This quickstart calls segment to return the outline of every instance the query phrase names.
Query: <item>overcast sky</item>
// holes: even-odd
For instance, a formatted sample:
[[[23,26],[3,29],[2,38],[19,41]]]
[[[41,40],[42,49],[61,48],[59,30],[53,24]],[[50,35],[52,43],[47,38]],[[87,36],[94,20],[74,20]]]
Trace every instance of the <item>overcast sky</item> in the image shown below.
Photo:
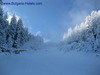
[[[68,28],[72,27],[72,28],[77,24],[79,25],[83,20],[84,22],[85,17],[90,14],[93,10],[99,10],[100,8],[100,1],[98,0],[4,0],[4,2],[41,2],[44,4],[40,5],[28,5],[14,6],[10,5],[8,6],[6,5],[4,10],[7,11],[8,11],[12,14],[15,13],[22,18],[23,21],[25,26],[28,27],[29,31],[30,32],[34,34],[38,32],[42,32],[40,33],[44,36],[43,37],[52,41],[58,41],[62,39],[64,33],[67,32]]]

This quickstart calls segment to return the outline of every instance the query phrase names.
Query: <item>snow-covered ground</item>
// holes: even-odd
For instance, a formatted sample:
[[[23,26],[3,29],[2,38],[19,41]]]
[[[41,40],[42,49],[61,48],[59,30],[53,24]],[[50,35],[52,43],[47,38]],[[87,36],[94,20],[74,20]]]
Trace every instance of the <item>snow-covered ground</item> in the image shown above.
[[[59,51],[57,47],[55,46],[48,46],[44,47],[42,50],[34,51],[30,51],[22,52],[21,54],[15,55],[14,54],[10,55],[1,55],[0,58],[0,75],[100,75],[100,59],[99,55],[98,57],[91,53],[77,52],[72,51],[68,52]]]

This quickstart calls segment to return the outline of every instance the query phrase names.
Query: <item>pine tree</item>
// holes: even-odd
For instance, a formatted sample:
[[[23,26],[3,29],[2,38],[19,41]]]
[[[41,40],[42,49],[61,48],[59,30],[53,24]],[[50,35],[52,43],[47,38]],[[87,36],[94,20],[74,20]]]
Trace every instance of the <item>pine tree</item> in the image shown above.
[[[6,15],[5,13],[3,20],[4,18],[4,28],[7,28],[9,26],[8,17],[8,12],[6,12]]]
[[[11,20],[10,27],[9,26],[10,31],[10,35],[12,39],[13,42],[12,47],[15,48],[16,48],[16,44],[17,36],[17,22],[16,15],[14,14]]]
[[[2,0],[0,0],[0,29],[3,29],[3,11],[2,6],[1,3],[2,5]]]
[[[5,32],[4,27],[5,29],[4,25],[3,14],[2,4],[2,0],[0,0],[0,46],[4,46],[5,44]]]
[[[17,38],[16,43],[17,41],[17,47],[20,47],[22,44],[21,40],[22,42],[21,38],[23,37],[21,34],[21,33],[23,29],[23,24],[21,19],[19,19],[17,25]]]
[[[15,14],[12,16],[10,24],[9,25],[8,18],[8,13],[4,14],[6,15],[3,14],[2,3],[3,3],[2,0],[0,0],[0,47],[5,47],[5,46],[9,48],[19,48],[20,47],[27,42],[31,40],[35,40],[32,42],[35,42],[37,45],[42,44],[43,40],[42,37],[41,37],[37,35],[38,36],[34,36],[31,34],[29,34],[28,29],[29,28],[25,28],[23,25],[23,23],[21,19],[20,18],[17,23],[17,19]]]
[[[73,34],[70,33],[72,32],[68,32],[68,33],[64,35],[64,40],[68,46],[69,44],[73,45],[70,47],[74,47],[73,43],[74,44],[76,42],[77,42],[75,46],[78,46],[78,50],[80,47],[80,51],[82,47],[83,51],[84,50],[95,52],[99,52],[100,50],[100,11],[96,12],[97,11],[93,11],[89,17],[88,15],[83,23],[81,23],[81,24],[78,28],[77,26],[72,30]],[[68,43],[69,42],[71,43]]]
[[[29,40],[29,38],[27,37],[29,37],[28,33],[28,29],[26,28],[22,28],[22,30],[20,34],[21,36],[21,44],[23,44]]]

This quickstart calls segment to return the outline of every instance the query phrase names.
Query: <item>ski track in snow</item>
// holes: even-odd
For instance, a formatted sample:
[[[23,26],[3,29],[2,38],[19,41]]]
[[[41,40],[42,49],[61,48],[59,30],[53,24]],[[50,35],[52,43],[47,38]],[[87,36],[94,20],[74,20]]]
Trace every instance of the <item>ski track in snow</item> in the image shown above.
[[[12,54],[14,55],[4,55],[0,56],[0,75],[100,75],[100,57],[97,57],[93,54],[85,53],[81,52],[77,52],[73,51],[64,53],[63,51],[59,51],[56,46],[52,47],[45,47],[44,49],[36,51],[31,51],[23,52],[20,54],[16,55]]]

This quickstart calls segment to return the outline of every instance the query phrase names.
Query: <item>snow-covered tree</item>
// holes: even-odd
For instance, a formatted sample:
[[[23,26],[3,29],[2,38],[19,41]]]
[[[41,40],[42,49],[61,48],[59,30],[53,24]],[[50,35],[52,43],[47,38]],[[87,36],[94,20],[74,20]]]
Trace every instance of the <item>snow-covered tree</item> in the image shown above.
[[[24,44],[21,48],[24,49],[37,50],[37,49],[42,48],[43,42],[43,38],[39,35],[34,35],[30,34],[29,33],[30,37],[29,41]]]
[[[6,15],[5,13],[3,20],[4,18],[4,25],[3,25],[5,29],[9,26],[8,18],[9,16],[8,17],[8,12],[6,12]]]
[[[3,11],[2,6],[1,3],[2,5],[2,0],[0,0],[0,29],[3,29]]]
[[[16,15],[14,14],[11,20],[9,29],[10,31],[10,33],[9,33],[11,37],[13,42],[12,47],[16,48],[16,46],[17,34],[16,27],[17,29],[17,22]]]
[[[16,41],[17,43],[17,47],[20,47],[24,42],[25,44],[24,40],[26,39],[22,39],[26,37],[27,36],[23,36],[25,32],[24,31],[23,23],[21,19],[19,19],[17,24],[17,28],[16,33],[17,31],[17,37]]]
[[[3,14],[2,4],[1,6],[2,3],[2,0],[0,0],[0,46],[4,46],[5,44],[5,32],[4,27],[5,29],[4,25]]]
[[[20,31],[21,39],[20,37],[21,41],[20,40],[21,44],[23,44],[29,40],[28,37],[28,29],[26,28],[22,28],[21,33]]]
[[[30,41],[32,45],[33,43],[35,44],[31,46],[35,46],[33,47],[38,46],[41,44],[42,44],[43,40],[41,36],[37,35],[38,36],[35,36],[31,34],[29,34],[28,29],[29,28],[24,27],[22,20],[19,18],[19,20],[15,14],[14,14],[11,19],[12,20],[8,21],[9,17],[9,15],[10,14],[6,13],[4,15],[2,7],[2,2],[3,4],[2,0],[0,0],[0,47],[15,48],[19,48],[26,43]]]
[[[68,44],[66,46],[70,44],[72,46],[69,46],[74,48],[78,47],[78,49],[85,50],[87,47],[88,52],[89,51],[97,52],[100,51],[100,11],[96,12],[98,11],[93,11],[89,17],[88,15],[83,23],[82,22],[80,26],[77,26],[73,29],[69,29],[67,33],[65,33],[63,39],[63,44],[65,41],[65,44]],[[89,49],[88,47],[89,45]]]

